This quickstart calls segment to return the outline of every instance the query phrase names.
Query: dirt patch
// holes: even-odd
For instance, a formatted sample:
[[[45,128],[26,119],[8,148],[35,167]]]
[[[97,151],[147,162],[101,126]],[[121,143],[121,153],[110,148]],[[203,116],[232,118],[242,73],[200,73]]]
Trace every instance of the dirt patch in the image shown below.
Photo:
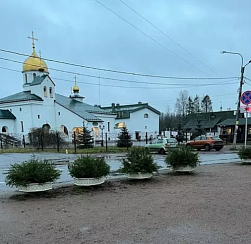
[[[0,214],[1,226],[0,231],[1,243],[6,244],[38,244],[56,243],[65,244],[98,243],[116,244],[147,243],[151,244],[182,243],[219,243],[223,244],[240,243],[250,243],[251,229],[250,219],[251,213],[250,203],[251,195],[251,174],[251,165],[224,164],[222,165],[208,165],[198,167],[195,174],[187,175],[179,175],[173,174],[159,175],[150,180],[138,181],[132,181],[124,180],[107,182],[101,186],[89,188],[83,188],[72,186],[61,187],[46,193],[32,194],[18,194],[10,198],[2,197],[0,203]]]

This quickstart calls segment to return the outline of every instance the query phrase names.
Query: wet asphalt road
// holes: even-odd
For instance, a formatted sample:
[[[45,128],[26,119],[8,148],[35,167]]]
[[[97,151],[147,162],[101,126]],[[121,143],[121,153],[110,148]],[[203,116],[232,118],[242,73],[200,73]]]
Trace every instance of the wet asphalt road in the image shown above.
[[[24,154],[18,153],[14,154],[12,153],[8,154],[0,154],[0,195],[8,192],[12,192],[16,190],[15,188],[11,188],[5,185],[5,172],[9,169],[10,165],[16,163],[20,163],[31,158],[33,154],[37,159],[41,160],[45,159],[57,164],[57,168],[61,170],[62,173],[60,179],[55,183],[60,184],[64,184],[71,183],[72,179],[68,172],[67,165],[69,162],[73,162],[79,155],[69,154],[47,153]],[[201,165],[211,164],[228,163],[237,162],[239,159],[237,153],[228,153],[216,152],[213,151],[209,152],[199,152],[200,157]],[[105,156],[107,163],[111,166],[111,171],[115,171],[119,169],[121,165],[121,160],[125,154],[109,154]],[[154,154],[154,159],[156,163],[166,169],[165,161],[164,163],[165,156],[163,155]],[[109,177],[115,177],[114,175]]]

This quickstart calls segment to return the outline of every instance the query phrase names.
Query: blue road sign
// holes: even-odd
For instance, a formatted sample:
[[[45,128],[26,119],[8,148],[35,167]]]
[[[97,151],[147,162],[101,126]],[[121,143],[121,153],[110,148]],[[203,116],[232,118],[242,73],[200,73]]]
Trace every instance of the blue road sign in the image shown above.
[[[251,91],[246,91],[242,93],[241,98],[241,102],[246,105],[250,104],[251,102]]]

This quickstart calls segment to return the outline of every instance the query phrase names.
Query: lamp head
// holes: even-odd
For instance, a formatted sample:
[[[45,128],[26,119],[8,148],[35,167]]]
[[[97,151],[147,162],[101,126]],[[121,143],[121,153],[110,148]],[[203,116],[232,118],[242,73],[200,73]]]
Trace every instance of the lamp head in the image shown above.
[[[221,54],[225,54],[227,52],[225,51],[221,51]]]

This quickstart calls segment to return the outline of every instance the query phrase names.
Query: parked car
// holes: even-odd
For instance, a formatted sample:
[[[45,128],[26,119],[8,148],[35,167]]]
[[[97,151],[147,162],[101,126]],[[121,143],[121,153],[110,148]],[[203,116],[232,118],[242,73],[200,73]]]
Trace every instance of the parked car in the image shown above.
[[[159,138],[154,140],[148,144],[146,144],[146,147],[152,152],[156,152],[161,154],[165,154],[165,152],[169,149],[167,148],[172,148],[177,147],[178,143],[176,139],[174,138]]]
[[[197,137],[193,140],[187,142],[186,146],[194,148],[198,150],[205,149],[206,151],[210,151],[211,149],[215,149],[216,151],[220,151],[223,147],[223,140],[216,136],[208,136],[202,135]]]

